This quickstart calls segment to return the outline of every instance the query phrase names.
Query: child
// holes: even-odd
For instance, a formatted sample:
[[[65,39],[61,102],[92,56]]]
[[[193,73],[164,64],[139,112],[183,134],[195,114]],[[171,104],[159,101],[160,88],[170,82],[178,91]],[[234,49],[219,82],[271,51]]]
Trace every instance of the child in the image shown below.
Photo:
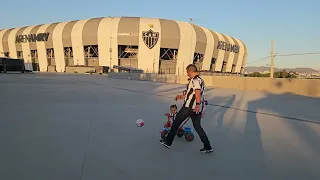
[[[168,128],[171,127],[172,124],[176,117],[177,111],[177,105],[174,104],[170,106],[170,115],[169,113],[170,117],[170,121],[166,122],[164,126],[164,127]]]

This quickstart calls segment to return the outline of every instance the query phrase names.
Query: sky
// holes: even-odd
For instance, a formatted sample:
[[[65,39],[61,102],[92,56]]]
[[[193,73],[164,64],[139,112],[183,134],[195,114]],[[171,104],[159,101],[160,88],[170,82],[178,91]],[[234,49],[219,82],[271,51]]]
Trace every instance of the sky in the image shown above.
[[[320,0],[305,0],[301,1],[293,0],[265,0],[260,2],[252,0],[172,0],[174,1],[164,0],[159,1],[153,0],[91,0],[87,1],[73,0],[55,0],[48,2],[41,0],[1,0],[0,29],[58,22],[84,19],[97,17],[120,16],[148,17],[170,19],[188,22],[190,17],[194,19],[196,24],[227,35],[240,39],[246,44],[248,51],[247,66],[266,66],[271,63],[269,58],[261,61],[256,61],[270,55],[271,47],[271,40],[274,40],[274,51],[279,54],[289,54],[320,53],[320,13],[319,9],[320,5]],[[320,54],[313,55],[289,56],[275,57],[275,67],[282,68],[309,67],[320,70]]]

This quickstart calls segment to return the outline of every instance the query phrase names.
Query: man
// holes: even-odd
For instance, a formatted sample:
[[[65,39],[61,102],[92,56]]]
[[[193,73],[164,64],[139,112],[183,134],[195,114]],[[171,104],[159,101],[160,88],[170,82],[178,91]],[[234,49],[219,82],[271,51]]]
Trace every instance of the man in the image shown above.
[[[189,64],[186,69],[187,73],[190,78],[188,85],[186,94],[182,95],[177,95],[176,100],[184,98],[184,103],[183,105],[177,114],[175,120],[172,125],[171,129],[167,137],[167,141],[160,140],[161,144],[170,149],[172,143],[179,127],[186,118],[191,117],[193,124],[194,128],[198,134],[204,146],[200,151],[206,153],[213,152],[213,150],[206,134],[201,126],[201,115],[203,106],[202,102],[204,101],[204,95],[205,85],[203,80],[198,74],[196,66],[192,64]]]

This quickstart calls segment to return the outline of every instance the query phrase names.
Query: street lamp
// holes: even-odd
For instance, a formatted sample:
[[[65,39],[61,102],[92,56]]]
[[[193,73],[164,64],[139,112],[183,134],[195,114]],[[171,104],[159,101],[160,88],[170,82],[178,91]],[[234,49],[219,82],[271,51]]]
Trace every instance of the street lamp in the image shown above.
[[[153,72],[152,72],[154,75],[155,71],[155,54],[154,52],[153,61]]]
[[[189,44],[191,44],[190,48],[191,64],[193,64],[194,58],[194,54],[191,53],[195,51],[192,50],[193,40],[192,42],[194,34],[193,30],[192,29],[191,38],[191,43]],[[200,20],[198,19],[189,18],[189,22],[192,26],[195,25],[194,21]],[[197,42],[197,39],[196,40]]]
[[[193,54],[192,56],[192,51],[193,53],[192,49],[192,45],[193,41],[192,43],[193,35],[193,30],[191,33],[191,37],[190,50],[190,54],[191,64],[193,64],[194,56]],[[194,24],[194,20],[191,18],[189,18],[189,22],[192,27]]]
[[[130,32],[129,35],[130,36],[129,41],[129,52],[131,53],[132,48],[133,50],[131,43],[132,41],[131,40],[133,33]],[[132,64],[131,65],[132,61],[131,63],[132,58],[130,54],[130,69],[129,72],[131,72],[131,68]]]
[[[112,26],[110,27],[110,31],[109,38],[110,36],[109,45],[109,62],[110,60],[109,65],[109,72],[111,72],[111,67],[112,69],[111,65],[112,59],[112,38],[113,40],[112,35]],[[114,17],[110,16],[109,17],[111,20],[112,21]]]
[[[77,55],[77,60],[76,58],[77,62],[76,68],[77,66],[76,70],[78,74],[79,68],[78,70],[79,64],[79,57]],[[76,46],[78,49],[80,52],[80,47],[78,46]],[[84,54],[83,55],[84,57]]]

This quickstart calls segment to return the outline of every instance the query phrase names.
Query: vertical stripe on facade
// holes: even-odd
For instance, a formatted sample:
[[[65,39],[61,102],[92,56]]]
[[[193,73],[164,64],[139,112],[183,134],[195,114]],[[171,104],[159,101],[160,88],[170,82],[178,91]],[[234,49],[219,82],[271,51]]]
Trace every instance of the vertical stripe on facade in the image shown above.
[[[162,71],[164,70],[170,73],[174,72],[177,74],[177,72],[175,72],[177,66],[177,59],[179,51],[180,39],[180,29],[178,24],[176,21],[161,19],[159,19],[161,28],[160,43],[159,68],[160,73],[164,72]],[[170,56],[171,54],[171,58],[169,58],[169,61],[164,57],[169,54]]]
[[[180,75],[184,75],[185,73],[185,67],[188,65],[193,63],[193,57],[195,50],[196,38],[196,34],[194,29],[191,24],[184,22],[177,21],[180,31],[180,39],[178,56],[176,70],[176,74]]]
[[[33,72],[33,68],[31,64],[32,63],[31,54],[30,47],[28,42],[24,43],[22,43],[22,47],[23,51],[24,63],[25,61],[26,65],[25,69],[28,70],[32,70]],[[24,30],[22,34],[30,34],[31,30],[36,26],[30,26],[28,27]]]
[[[41,41],[38,41],[36,42],[38,57],[40,71],[47,71],[48,67],[48,63],[46,49],[45,42]],[[42,25],[38,30],[37,33],[45,33],[47,29],[50,25],[51,24],[44,24],[46,25]],[[52,38],[52,36],[53,35],[49,34],[49,38]]]
[[[37,48],[37,46],[36,42],[31,42],[33,41],[29,42],[30,50],[36,50]],[[37,34],[38,29],[43,25],[39,25],[35,26],[31,31],[30,34]]]
[[[247,58],[247,48],[245,44],[241,41],[242,45],[243,43],[244,49],[244,54],[243,61],[241,67],[243,67],[243,72],[244,70],[244,68],[246,64]],[[241,73],[243,73],[242,71]]]
[[[160,54],[161,34],[161,25],[159,19],[151,18],[140,18],[139,29],[139,42],[138,63],[138,68],[143,70],[148,73],[155,72],[159,69],[159,58]],[[158,40],[156,41],[151,41],[153,39],[149,38],[143,38],[142,34],[144,31],[148,31],[151,30],[155,33],[159,34]],[[154,47],[150,49],[149,49],[145,43],[145,41],[150,41],[148,42],[146,43],[155,43]]]
[[[72,47],[72,42],[71,33],[74,26],[77,21],[78,23],[78,20],[74,21],[72,21],[68,22],[63,30],[62,35],[63,47]]]
[[[22,47],[22,43],[18,43],[20,42],[16,43],[15,44],[17,52],[18,51],[23,51]],[[24,27],[20,29],[19,29],[16,35],[16,36],[23,35],[23,31],[28,27]]]
[[[231,46],[233,46],[235,44],[232,38],[228,36],[225,35],[225,36],[228,40],[229,44],[228,42],[229,46],[228,44],[229,47],[226,48],[228,48],[226,52],[227,52],[228,56],[226,68],[226,72],[230,73],[231,72],[234,58],[234,54],[236,54],[232,51],[231,50]]]
[[[214,71],[218,71],[221,72],[224,59],[225,53],[226,52],[217,48],[218,46],[218,42],[221,41],[225,41],[225,40],[221,34],[220,33],[211,31],[214,37],[217,37],[218,40],[216,44],[215,42],[214,52],[213,55],[214,53],[214,58],[216,58],[215,67]]]
[[[15,42],[16,37],[17,33],[20,28],[17,28],[13,29],[10,33],[8,37],[8,46],[10,55],[10,59],[11,58],[17,59],[17,52]]]
[[[228,47],[226,45],[229,44],[230,44],[230,42],[227,36],[223,34],[220,35],[223,37],[225,43],[226,42],[225,48],[224,46],[224,48],[225,50],[219,49],[224,52],[224,53],[223,64],[224,62],[227,63],[229,58],[230,52],[229,52],[225,49]],[[228,72],[226,68],[225,72]],[[227,66],[226,64],[225,69]],[[220,70],[223,71],[223,69]]]
[[[195,49],[195,53],[204,54],[206,49],[207,43],[207,39],[206,34],[201,27],[200,27],[196,25],[191,26],[193,27],[195,31],[196,41]]]
[[[117,35],[120,19],[119,17],[109,18],[111,17],[107,18],[103,18],[100,22],[98,28],[98,38],[99,58],[99,65],[104,66],[111,66],[112,69],[114,65],[118,65],[118,37]],[[111,57],[110,54],[110,49],[111,51]]]
[[[8,39],[10,32],[15,28],[10,28],[12,29],[9,29],[5,32],[4,32],[2,40],[2,47],[3,53],[8,52],[9,52]],[[10,54],[9,55],[10,57]]]
[[[52,35],[55,28],[60,22],[56,23],[54,23],[49,25],[46,30],[45,32],[49,33],[49,36],[48,41],[45,41],[45,45],[46,49],[53,48],[53,44]]]
[[[216,59],[214,65],[213,63],[212,71],[216,71],[216,69],[215,69],[217,61],[219,54],[220,51],[217,49],[218,43],[220,40],[216,32],[209,30],[211,33],[214,39],[214,43],[213,52],[212,58]],[[210,61],[210,65],[211,67],[211,63]]]
[[[237,59],[236,70],[234,71],[239,72],[241,71],[241,69],[243,62],[243,58],[245,54],[244,44],[239,40],[240,39],[235,38],[239,44],[240,49],[239,50],[238,61]]]
[[[82,38],[83,44],[84,46],[91,45],[98,45],[98,27],[100,23],[100,21],[104,18],[95,18],[88,20],[85,24],[83,28],[82,34]]]
[[[66,64],[68,60],[68,64],[65,65],[68,66],[76,65],[76,61],[73,55],[72,42],[71,33],[74,26],[77,21],[78,23],[78,20],[74,20],[76,21],[71,21],[67,23],[62,32],[62,37],[63,47],[65,48],[67,47],[72,49],[72,57],[68,58],[64,57],[66,58],[65,60]]]
[[[46,33],[49,33],[49,37],[47,41],[45,43],[46,53],[48,48],[49,49],[53,48],[53,42],[52,35],[55,28],[60,22],[58,22],[56,23],[50,24],[46,30]],[[56,65],[55,58],[54,56],[52,59],[48,59],[48,55],[46,54],[47,61],[51,61],[50,64],[50,65],[54,66]],[[53,53],[54,55],[54,51],[53,49]]]
[[[206,49],[204,55],[203,63],[202,66],[202,70],[210,70],[211,61],[213,56],[213,53],[215,42],[216,41],[218,40],[215,40],[211,32],[206,28],[201,27],[206,34],[207,44]]]
[[[4,57],[3,43],[3,39],[4,33],[8,30],[1,30],[0,33],[0,57]]]
[[[52,38],[54,50],[55,55],[56,67],[56,71],[59,72],[64,72],[65,70],[66,64],[65,62],[64,49],[62,37],[62,34],[65,27],[68,23],[69,22],[61,22],[63,23],[59,23],[55,28],[52,34]]]
[[[120,20],[118,27],[118,31],[117,38],[118,45],[129,45],[138,46],[139,42],[139,36],[140,18],[138,17],[122,17]]]
[[[178,23],[175,21],[163,19],[159,19],[161,27],[161,40],[160,47],[163,48],[175,49],[179,49],[180,41],[180,29]]]
[[[235,66],[234,71],[231,72],[233,73],[238,73],[240,72],[236,72],[236,68],[237,62],[239,58],[239,52],[234,54],[233,63],[231,63]],[[239,43],[235,38],[231,37],[233,41],[235,46],[240,47],[239,44]]]
[[[202,55],[204,56],[206,49],[207,43],[207,39],[206,34],[201,27],[197,26],[198,25],[193,25],[193,27],[196,33],[196,39],[195,52],[193,53],[198,53],[198,55]],[[204,57],[200,57],[201,59],[196,61],[198,62],[196,63],[200,63],[200,66],[198,70],[202,70],[203,58]],[[194,54],[193,57],[193,61],[197,59],[196,58],[200,58],[198,57],[200,56],[194,57]]]
[[[98,27],[100,23],[103,18],[93,18],[89,20],[85,23],[85,24],[83,28],[82,34],[82,38],[83,46],[98,46]],[[98,66],[99,64],[100,66],[98,57],[94,57],[97,60]],[[98,47],[97,52],[98,56],[99,56],[99,49]],[[87,65],[89,65],[89,64],[89,60],[87,60],[85,64],[88,63]],[[103,50],[106,51],[108,51],[108,49]],[[90,64],[90,65],[94,65],[92,64]],[[87,58],[86,56],[85,58]]]
[[[81,20],[75,23],[75,24],[72,29],[71,34],[72,44],[73,54],[73,58],[76,65],[85,65],[84,52],[82,34],[83,28],[85,24],[89,19],[85,19],[87,20]]]

